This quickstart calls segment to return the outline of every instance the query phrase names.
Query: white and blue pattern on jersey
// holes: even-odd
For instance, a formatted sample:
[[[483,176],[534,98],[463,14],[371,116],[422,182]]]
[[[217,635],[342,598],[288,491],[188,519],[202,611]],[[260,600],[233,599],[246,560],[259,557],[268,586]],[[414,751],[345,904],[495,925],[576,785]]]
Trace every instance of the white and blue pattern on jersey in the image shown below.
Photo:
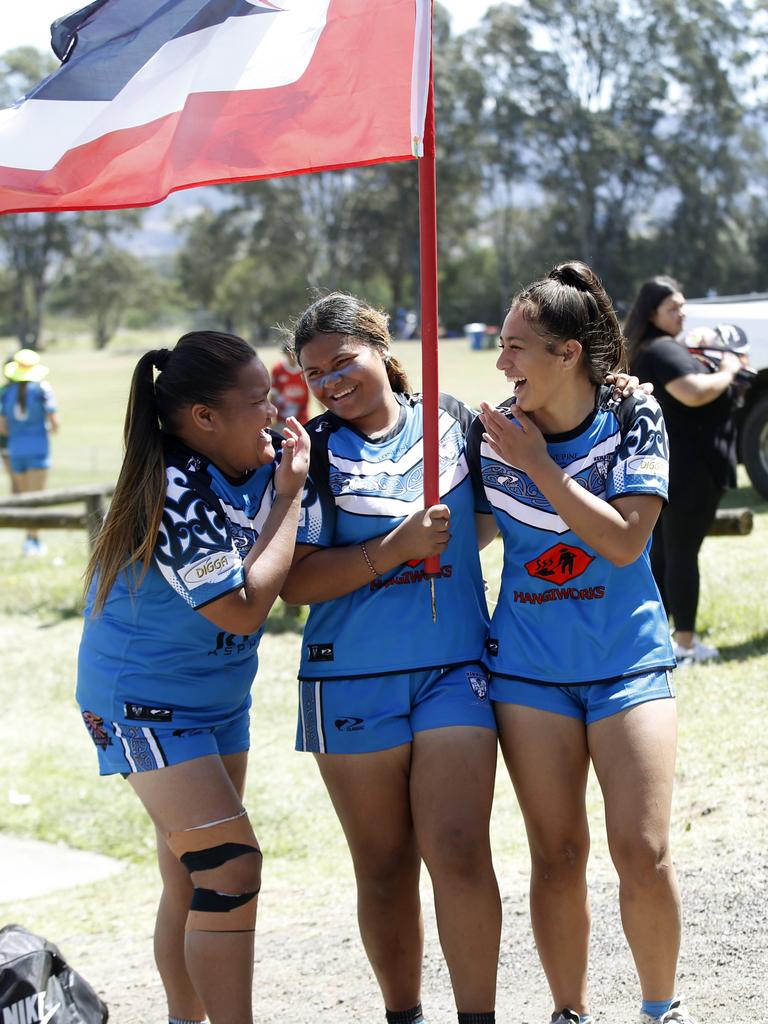
[[[391,450],[379,451],[369,444],[349,458],[328,449],[329,487],[339,507],[355,515],[392,516],[410,515],[423,502],[423,441],[420,435]],[[459,485],[468,472],[464,451],[464,437],[459,423],[444,410],[438,421],[439,443],[439,467],[441,492]]]
[[[168,467],[166,500],[155,552],[155,559],[162,574],[175,591],[194,607],[199,603],[193,596],[193,590],[211,580],[221,581],[227,568],[236,569],[236,562],[233,557],[228,564],[216,566],[207,572],[205,566],[215,552],[235,553],[223,518],[191,488],[188,475],[176,467]],[[189,558],[202,553],[204,561],[200,564],[199,557],[190,562]]]
[[[468,455],[473,476],[480,479],[504,540],[504,565],[501,590],[492,621],[486,663],[496,675],[544,683],[584,684],[668,668],[673,662],[668,626],[648,560],[649,542],[643,555],[629,566],[619,568],[600,556],[572,531],[522,469],[508,465],[482,439],[483,426],[478,420],[469,432]],[[605,407],[607,389],[602,389],[595,412],[569,434],[546,437],[548,455],[579,485],[606,502],[632,493],[667,497],[668,443],[658,402],[647,396],[632,396],[614,410]]]
[[[634,420],[622,437],[621,411],[600,410],[603,420],[601,437],[587,453],[582,455],[559,443],[550,446],[550,455],[574,481],[596,496],[608,500],[620,493],[661,493],[665,497],[668,478],[668,445],[661,412],[655,400],[637,406]],[[485,441],[480,447],[482,481],[493,507],[530,527],[561,534],[570,528],[551,507],[534,482],[518,469],[497,456]]]
[[[628,426],[622,447],[622,457],[613,462],[607,484],[608,498],[617,493],[635,493],[655,486],[666,496],[669,477],[669,446],[661,410],[656,399],[645,400],[634,421]]]
[[[436,579],[437,623],[432,622],[430,585],[421,565],[403,565],[340,598],[312,606],[305,629],[300,679],[363,677],[473,662],[480,656],[487,628],[487,616],[474,521],[475,507],[486,505],[469,475],[465,451],[465,435],[474,414],[451,396],[441,396],[439,428],[441,501],[451,508],[451,541],[441,561],[440,576]],[[407,517],[423,507],[423,448],[421,399],[416,396],[397,396],[401,406],[400,421],[389,437],[373,442],[328,412],[307,426],[312,443],[310,474],[304,498],[304,517],[298,532],[298,543],[327,547],[352,545],[390,532]]]
[[[139,583],[124,573],[117,577],[101,615],[91,615],[94,587],[89,594],[84,632],[79,654],[78,693],[80,704],[111,721],[121,721],[126,702],[171,709],[175,728],[219,722],[243,708],[257,669],[257,650],[261,631],[243,637],[225,632],[199,613],[198,609],[243,585],[243,559],[259,534],[274,500],[274,463],[255,470],[242,481],[234,484],[206,460],[180,445],[169,441],[166,456],[168,486],[161,529],[150,568]]]

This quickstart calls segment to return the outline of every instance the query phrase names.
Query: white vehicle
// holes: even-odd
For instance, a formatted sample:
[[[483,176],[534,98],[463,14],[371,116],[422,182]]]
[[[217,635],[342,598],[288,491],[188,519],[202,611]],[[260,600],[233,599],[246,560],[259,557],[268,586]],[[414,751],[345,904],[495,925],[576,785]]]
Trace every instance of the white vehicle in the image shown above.
[[[750,344],[749,363],[759,372],[746,394],[744,406],[739,413],[739,455],[755,488],[763,497],[768,498],[768,293],[736,296],[724,296],[686,301],[685,332],[700,327],[714,327],[719,324],[732,324],[742,328]]]

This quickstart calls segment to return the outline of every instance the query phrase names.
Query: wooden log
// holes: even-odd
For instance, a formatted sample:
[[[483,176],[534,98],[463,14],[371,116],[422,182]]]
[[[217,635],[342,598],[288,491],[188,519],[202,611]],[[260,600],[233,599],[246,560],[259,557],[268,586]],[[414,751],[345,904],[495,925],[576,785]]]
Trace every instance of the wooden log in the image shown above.
[[[744,535],[748,535],[753,530],[753,511],[748,508],[738,508],[734,509],[718,509],[715,519],[709,531],[709,536]]]
[[[86,511],[65,509],[57,510],[10,509],[0,507],[0,528],[50,529],[89,529],[89,517]]]
[[[102,493],[88,496],[85,501],[88,536],[89,540],[89,548],[92,550],[100,530],[103,524],[106,511],[106,495]]]
[[[52,506],[82,501],[87,505],[92,501],[102,502],[102,508],[104,500],[114,492],[114,485],[84,485],[77,487],[62,489],[26,492],[22,494],[12,494],[0,497],[0,508],[19,508]]]

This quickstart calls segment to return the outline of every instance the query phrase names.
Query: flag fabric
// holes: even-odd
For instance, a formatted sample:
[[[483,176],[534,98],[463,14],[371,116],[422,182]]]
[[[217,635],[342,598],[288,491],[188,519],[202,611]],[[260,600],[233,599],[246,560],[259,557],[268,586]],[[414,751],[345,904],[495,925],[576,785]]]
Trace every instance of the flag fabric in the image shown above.
[[[13,107],[0,111],[0,212],[117,208],[150,205],[181,188],[406,159],[421,155],[430,71],[431,0],[165,0],[97,0],[52,25],[52,43],[63,65]]]

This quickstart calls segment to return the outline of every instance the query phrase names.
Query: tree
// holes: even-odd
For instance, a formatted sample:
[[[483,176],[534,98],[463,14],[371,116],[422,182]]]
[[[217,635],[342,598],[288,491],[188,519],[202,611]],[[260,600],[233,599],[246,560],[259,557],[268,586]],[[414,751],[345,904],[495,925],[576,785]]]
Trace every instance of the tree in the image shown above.
[[[673,130],[664,134],[659,147],[669,181],[673,183],[679,197],[661,235],[667,267],[673,268],[691,294],[705,295],[710,289],[730,290],[749,278],[751,261],[748,238],[748,208],[744,201],[751,163],[756,164],[765,148],[765,135],[750,129],[744,97],[744,74],[754,62],[749,43],[753,35],[751,9],[742,2],[724,3],[713,0],[689,0],[673,6],[654,0],[650,5],[668,76],[676,82],[673,103]]]
[[[98,349],[104,348],[117,329],[126,310],[141,297],[150,302],[157,291],[154,276],[141,260],[116,242],[115,238],[139,226],[144,212],[139,210],[100,211],[77,214],[74,222],[78,241],[77,249],[70,254],[62,269],[56,288],[59,306],[81,315],[85,313],[93,324],[94,342]]]
[[[73,247],[74,219],[63,214],[8,214],[0,218],[0,252],[4,252],[12,297],[10,327],[23,346],[35,348],[39,340],[46,298],[54,272]],[[0,55],[0,106],[9,106],[56,67],[54,59],[30,47],[22,47]]]
[[[183,225],[184,241],[177,257],[177,268],[180,286],[186,301],[193,308],[210,309],[218,287],[242,250],[245,233],[232,207],[216,212],[210,209],[203,209]]]
[[[78,256],[71,271],[62,282],[62,287],[67,296],[67,306],[74,311],[84,312],[92,322],[95,348],[103,349],[116,332],[127,309],[138,302],[140,295],[152,294],[154,277],[139,258],[109,242],[101,246],[90,248]]]

